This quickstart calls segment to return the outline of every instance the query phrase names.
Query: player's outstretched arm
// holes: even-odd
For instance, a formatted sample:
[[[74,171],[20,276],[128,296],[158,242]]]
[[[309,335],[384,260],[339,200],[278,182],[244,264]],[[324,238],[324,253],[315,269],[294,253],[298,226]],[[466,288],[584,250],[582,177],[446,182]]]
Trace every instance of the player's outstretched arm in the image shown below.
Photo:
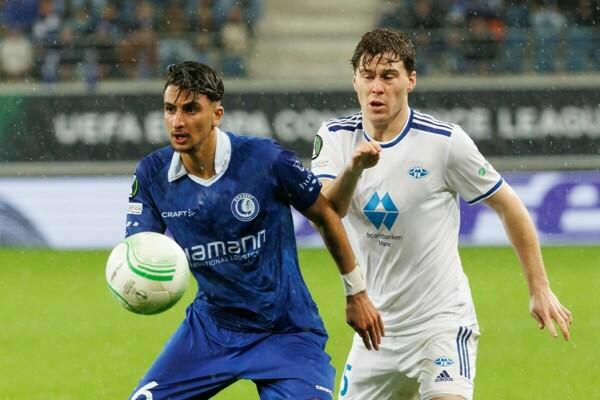
[[[551,289],[544,267],[537,233],[529,214],[523,203],[509,185],[505,182],[501,188],[485,202],[496,211],[503,223],[508,236],[520,260],[528,285],[530,296],[530,312],[542,330],[546,326],[553,336],[557,338],[557,332],[552,320],[558,325],[565,340],[570,340],[569,328],[572,322],[572,314],[567,308],[563,306]]]
[[[329,202],[323,195],[319,195],[315,203],[307,209],[302,212],[319,230],[329,251],[337,265],[338,269],[344,280],[346,292],[346,313],[347,323],[361,336],[366,348],[378,350],[384,331],[382,319],[379,313],[372,303],[367,294],[362,277],[349,242],[340,219]]]
[[[324,196],[328,198],[338,215],[342,218],[346,215],[348,208],[359,178],[364,169],[374,167],[379,160],[381,149],[380,144],[373,142],[363,141],[355,148],[351,162],[334,181],[324,181],[322,192]]]

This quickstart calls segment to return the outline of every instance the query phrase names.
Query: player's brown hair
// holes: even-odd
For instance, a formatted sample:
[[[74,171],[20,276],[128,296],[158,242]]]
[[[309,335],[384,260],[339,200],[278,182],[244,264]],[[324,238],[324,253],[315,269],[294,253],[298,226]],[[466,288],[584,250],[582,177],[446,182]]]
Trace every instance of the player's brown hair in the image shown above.
[[[376,56],[384,56],[383,59],[387,62],[395,62],[402,61],[406,70],[409,74],[415,71],[416,61],[416,53],[412,42],[406,35],[393,29],[385,28],[378,28],[365,33],[357,45],[351,60],[351,64],[355,72],[359,67],[368,65]]]
[[[168,76],[164,87],[164,91],[170,85],[177,86],[180,92],[185,90],[193,93],[206,95],[212,101],[218,101],[222,99],[224,92],[224,85],[220,74],[218,73],[208,65],[191,61],[186,61],[178,64],[172,64],[167,67]]]

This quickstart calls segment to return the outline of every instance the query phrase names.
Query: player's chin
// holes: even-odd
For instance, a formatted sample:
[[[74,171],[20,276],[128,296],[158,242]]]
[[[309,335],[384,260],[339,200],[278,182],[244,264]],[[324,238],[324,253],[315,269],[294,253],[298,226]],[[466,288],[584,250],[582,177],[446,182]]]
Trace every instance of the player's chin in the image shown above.
[[[186,143],[184,144],[178,143],[174,140],[171,140],[170,143],[173,149],[178,152],[181,153],[191,152],[192,148],[191,144]]]

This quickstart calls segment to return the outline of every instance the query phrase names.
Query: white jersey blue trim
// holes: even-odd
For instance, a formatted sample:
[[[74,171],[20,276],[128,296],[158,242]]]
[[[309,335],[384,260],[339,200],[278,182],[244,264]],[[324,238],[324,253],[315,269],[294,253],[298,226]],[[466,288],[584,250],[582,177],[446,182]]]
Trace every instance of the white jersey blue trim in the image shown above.
[[[325,124],[330,132],[344,131],[349,132],[353,132],[363,129],[362,122],[362,115],[360,112],[349,116],[337,118],[326,121]]]
[[[454,125],[440,121],[436,120],[432,116],[415,111],[412,123],[413,128],[424,132],[442,135],[447,137],[451,137]]]
[[[409,116],[405,125],[400,134],[390,141],[384,143],[380,143],[381,148],[388,148],[393,146],[400,142],[408,133],[412,127],[413,123],[413,118],[414,114],[413,110],[409,108]],[[373,140],[367,133],[363,131],[363,135],[365,140],[369,141]]]
[[[494,194],[502,185],[504,182],[503,178],[500,178],[494,186],[488,191],[482,195],[472,200],[467,202],[470,205],[474,204],[480,201],[488,198]]]

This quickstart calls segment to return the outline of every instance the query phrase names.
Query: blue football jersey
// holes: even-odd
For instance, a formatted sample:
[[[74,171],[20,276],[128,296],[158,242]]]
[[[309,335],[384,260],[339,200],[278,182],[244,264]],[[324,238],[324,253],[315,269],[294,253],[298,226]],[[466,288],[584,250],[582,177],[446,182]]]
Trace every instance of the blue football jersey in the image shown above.
[[[290,204],[300,211],[310,207],[316,200],[320,192],[320,184],[310,170],[305,168],[295,155],[270,139],[247,137],[218,131],[216,163],[217,176],[207,181],[188,175],[183,168],[180,157],[170,146],[157,150],[140,161],[130,196],[126,229],[127,236],[143,231],[168,232],[184,250],[188,257],[191,270],[198,283],[199,292],[192,306],[203,308],[222,326],[233,330],[289,332],[308,330],[325,332],[322,321],[300,273]]]

